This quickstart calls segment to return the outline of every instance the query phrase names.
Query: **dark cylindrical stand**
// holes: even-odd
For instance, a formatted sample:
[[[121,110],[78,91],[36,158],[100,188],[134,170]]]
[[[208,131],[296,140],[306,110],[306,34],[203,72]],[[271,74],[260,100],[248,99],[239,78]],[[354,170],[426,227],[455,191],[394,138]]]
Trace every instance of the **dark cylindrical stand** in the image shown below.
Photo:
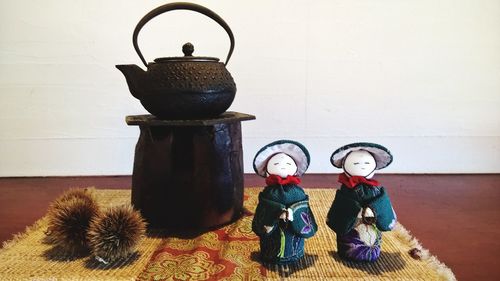
[[[194,230],[198,231],[224,225],[237,219],[242,215],[243,201],[243,157],[241,138],[241,121],[255,119],[255,116],[234,112],[226,112],[217,118],[198,120],[160,120],[151,115],[126,116],[127,125],[138,125],[140,129],[140,136],[136,146],[132,182],[132,204],[139,210],[151,227],[168,229],[174,231]]]

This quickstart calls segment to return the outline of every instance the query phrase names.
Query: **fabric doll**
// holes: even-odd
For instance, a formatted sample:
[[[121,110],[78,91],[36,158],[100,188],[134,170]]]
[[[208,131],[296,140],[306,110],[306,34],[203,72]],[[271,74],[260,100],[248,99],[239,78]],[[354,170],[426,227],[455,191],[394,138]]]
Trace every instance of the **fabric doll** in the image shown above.
[[[374,261],[380,256],[381,232],[393,229],[396,223],[396,215],[393,209],[389,198],[384,188],[377,181],[372,179],[375,171],[386,167],[392,162],[393,158],[389,150],[381,145],[370,143],[352,143],[338,149],[331,155],[331,163],[338,168],[342,168],[344,172],[339,175],[338,181],[342,184],[335,197],[327,216],[327,224],[337,235],[337,246],[339,256],[344,259],[354,261]]]
[[[306,148],[300,143],[289,140],[278,140],[267,145],[260,149],[255,156],[253,165],[256,173],[261,176],[266,178],[267,185],[259,195],[259,201],[252,224],[252,230],[260,237],[260,256],[263,263],[280,264],[289,264],[297,261],[304,256],[304,239],[311,237],[317,232],[317,226],[308,201],[308,196],[300,186],[300,178],[307,169],[310,162],[310,157]]]

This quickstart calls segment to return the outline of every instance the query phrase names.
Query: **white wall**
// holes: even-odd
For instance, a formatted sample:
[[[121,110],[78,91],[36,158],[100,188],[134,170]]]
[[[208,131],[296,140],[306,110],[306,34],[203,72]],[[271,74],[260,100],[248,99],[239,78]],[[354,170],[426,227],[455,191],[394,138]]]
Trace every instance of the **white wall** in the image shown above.
[[[243,128],[246,172],[251,172],[251,160],[259,147],[278,138],[296,139],[309,147],[313,158],[309,172],[325,173],[336,172],[329,164],[329,154],[338,147],[352,141],[369,141],[381,143],[391,149],[397,159],[385,172],[424,173],[500,173],[500,0],[469,0],[289,1],[214,1],[196,1],[218,12],[231,26],[236,38],[235,52],[228,66],[238,86],[237,96],[230,110],[255,114],[258,120],[245,122]],[[62,0],[26,1],[2,0],[0,4],[0,176],[130,174],[138,128],[125,126],[125,115],[145,113],[140,104],[129,93],[124,79],[114,64],[141,63],[131,45],[131,33],[141,16],[166,1],[132,1]],[[154,57],[180,55],[181,45],[189,40],[195,44],[195,54],[225,58],[229,42],[223,30],[209,19],[192,12],[177,11],[160,16],[144,28],[139,39],[146,58],[151,61]]]

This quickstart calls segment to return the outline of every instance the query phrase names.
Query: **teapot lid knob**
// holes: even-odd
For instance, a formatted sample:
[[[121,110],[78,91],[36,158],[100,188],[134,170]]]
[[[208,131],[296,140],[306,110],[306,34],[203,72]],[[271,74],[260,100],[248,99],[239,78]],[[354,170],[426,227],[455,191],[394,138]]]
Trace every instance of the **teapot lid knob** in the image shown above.
[[[193,44],[192,44],[188,42],[183,45],[182,50],[185,56],[192,56],[193,52],[194,52],[194,48]]]

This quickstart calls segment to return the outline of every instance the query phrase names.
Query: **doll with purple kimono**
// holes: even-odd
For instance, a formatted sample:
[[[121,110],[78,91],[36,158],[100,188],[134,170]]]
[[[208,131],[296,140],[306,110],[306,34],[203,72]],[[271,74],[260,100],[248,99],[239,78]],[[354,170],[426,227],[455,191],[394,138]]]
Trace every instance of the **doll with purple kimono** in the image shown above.
[[[354,261],[364,261],[371,262],[377,260],[381,252],[382,232],[392,230],[396,223],[396,215],[384,187],[377,181],[372,178],[376,170],[384,169],[392,162],[393,158],[389,150],[381,145],[370,143],[352,143],[338,149],[331,155],[331,162],[335,167],[343,169],[338,180],[342,185],[336,193],[334,200],[327,216],[327,224],[337,235],[337,246],[339,256],[343,259]]]

